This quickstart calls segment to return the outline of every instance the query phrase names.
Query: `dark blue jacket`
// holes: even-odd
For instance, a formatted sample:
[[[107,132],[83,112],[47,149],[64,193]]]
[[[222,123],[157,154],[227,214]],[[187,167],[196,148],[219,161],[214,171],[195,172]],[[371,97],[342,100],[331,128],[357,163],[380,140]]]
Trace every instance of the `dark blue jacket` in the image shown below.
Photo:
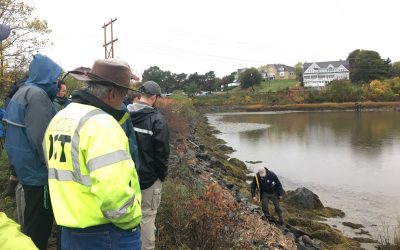
[[[39,186],[46,185],[48,181],[48,171],[44,159],[42,144],[45,131],[50,121],[56,112],[51,99],[54,98],[58,90],[56,82],[62,71],[61,67],[59,66],[49,58],[42,55],[38,54],[34,56],[29,68],[29,76],[24,86],[18,89],[8,104],[4,121],[8,123],[5,144],[6,150],[8,154],[10,162],[14,167],[18,178],[21,183],[25,185]]]
[[[251,185],[251,189],[252,197],[256,197],[256,192],[258,191],[261,193],[273,194],[277,196],[277,197],[282,196],[284,191],[283,190],[282,185],[275,173],[265,168],[267,172],[267,173],[265,177],[261,177],[258,172],[256,175],[253,179],[253,181]],[[261,194],[260,199],[262,196]]]
[[[3,125],[2,120],[5,115],[6,111],[4,109],[0,108],[0,138],[4,138],[5,136],[5,129]]]

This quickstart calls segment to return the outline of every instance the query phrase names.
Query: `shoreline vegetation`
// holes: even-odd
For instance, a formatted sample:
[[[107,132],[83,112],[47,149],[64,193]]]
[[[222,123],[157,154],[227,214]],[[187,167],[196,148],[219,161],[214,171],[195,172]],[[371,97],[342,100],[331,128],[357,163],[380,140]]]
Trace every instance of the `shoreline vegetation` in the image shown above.
[[[356,102],[334,103],[311,103],[271,105],[265,104],[222,105],[202,105],[198,107],[201,112],[212,112],[216,113],[225,112],[251,112],[274,111],[346,111],[352,111],[387,110],[391,110],[400,111],[400,102]]]
[[[240,159],[229,158],[234,149],[215,136],[219,131],[209,125],[204,113],[207,112],[304,110],[336,110],[351,109],[355,103],[330,103],[287,105],[260,106],[254,105],[197,105],[197,100],[179,96],[173,99],[164,99],[160,104],[160,109],[167,119],[171,138],[171,151],[169,175],[164,184],[161,203],[156,223],[158,230],[156,235],[157,249],[361,249],[360,242],[376,242],[367,237],[349,238],[338,230],[324,223],[328,217],[345,217],[344,212],[336,208],[322,207],[314,209],[304,209],[296,203],[291,202],[289,198],[295,191],[288,191],[282,203],[285,218],[288,224],[285,228],[263,221],[261,209],[257,204],[252,204],[248,182],[250,172]],[[15,220],[15,198],[1,198],[0,209]],[[0,160],[0,184],[2,192],[8,179],[8,164],[4,150]],[[368,109],[391,110],[400,108],[400,102],[390,103],[365,103],[361,104]]]

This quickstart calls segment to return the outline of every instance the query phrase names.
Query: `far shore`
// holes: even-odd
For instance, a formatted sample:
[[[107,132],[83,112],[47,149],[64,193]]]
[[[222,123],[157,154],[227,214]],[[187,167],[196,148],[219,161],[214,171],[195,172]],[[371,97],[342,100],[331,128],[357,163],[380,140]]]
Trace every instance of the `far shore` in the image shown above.
[[[276,105],[257,104],[239,105],[208,105],[210,106],[203,105],[198,107],[201,111],[206,112],[218,113],[221,112],[248,112],[271,111],[308,111],[331,110],[352,110],[356,111],[375,110],[391,110],[400,111],[400,102],[372,102],[356,102],[334,103],[304,103],[298,104]]]

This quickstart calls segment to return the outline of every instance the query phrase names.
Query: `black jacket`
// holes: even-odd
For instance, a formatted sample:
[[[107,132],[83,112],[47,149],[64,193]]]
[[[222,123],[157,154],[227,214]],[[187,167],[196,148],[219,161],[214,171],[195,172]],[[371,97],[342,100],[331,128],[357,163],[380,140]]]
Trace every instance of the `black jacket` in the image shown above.
[[[164,181],[167,175],[169,154],[169,131],[165,120],[162,114],[157,109],[147,105],[144,103],[135,103],[128,106],[136,136],[139,150],[140,168],[138,172],[141,190],[146,189],[153,185],[158,178],[162,181]]]
[[[278,197],[283,195],[284,191],[282,187],[282,185],[275,173],[267,169],[267,173],[265,177],[261,177],[258,172],[256,175],[253,179],[253,181],[251,184],[251,189],[252,197],[256,197],[256,192],[258,191],[261,193],[275,194]],[[256,177],[258,180],[258,185],[256,179]],[[260,200],[262,196],[260,194]]]

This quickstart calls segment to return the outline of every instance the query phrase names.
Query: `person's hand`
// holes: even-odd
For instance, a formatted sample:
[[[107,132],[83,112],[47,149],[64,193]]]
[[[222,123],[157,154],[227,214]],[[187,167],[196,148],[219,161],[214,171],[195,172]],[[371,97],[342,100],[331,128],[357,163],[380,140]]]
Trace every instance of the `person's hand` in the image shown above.
[[[257,198],[255,197],[252,198],[252,199],[255,204],[257,202]]]
[[[281,201],[282,200],[282,196],[278,196],[278,200]]]

